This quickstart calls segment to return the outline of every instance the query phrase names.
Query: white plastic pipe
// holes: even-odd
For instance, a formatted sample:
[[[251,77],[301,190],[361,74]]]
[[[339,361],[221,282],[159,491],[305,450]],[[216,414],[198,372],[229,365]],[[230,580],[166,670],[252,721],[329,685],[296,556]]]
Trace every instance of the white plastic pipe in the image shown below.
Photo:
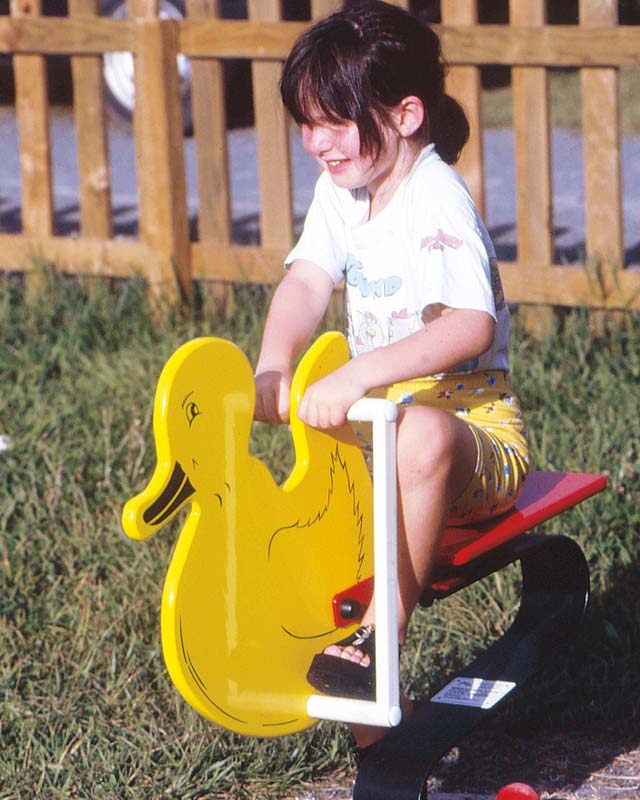
[[[385,399],[363,398],[353,405],[347,415],[350,421],[371,421],[373,426],[374,568],[374,596],[376,623],[375,663],[376,673],[376,701],[357,700],[314,694],[307,700],[307,712],[310,717],[385,727],[397,726],[401,720],[399,688],[399,665],[397,591],[397,503],[396,480],[396,423],[398,411],[394,403]]]

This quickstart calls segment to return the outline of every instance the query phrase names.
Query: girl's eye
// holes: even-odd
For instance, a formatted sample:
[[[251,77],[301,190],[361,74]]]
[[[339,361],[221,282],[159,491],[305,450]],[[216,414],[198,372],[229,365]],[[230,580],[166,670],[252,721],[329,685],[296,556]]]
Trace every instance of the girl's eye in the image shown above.
[[[199,409],[196,403],[192,401],[187,404],[185,411],[188,423],[190,427],[197,416],[202,413]]]
[[[305,127],[310,130],[314,130],[320,128],[335,133],[344,130],[350,123],[346,121],[340,122],[323,117],[319,117],[302,124],[302,127]]]

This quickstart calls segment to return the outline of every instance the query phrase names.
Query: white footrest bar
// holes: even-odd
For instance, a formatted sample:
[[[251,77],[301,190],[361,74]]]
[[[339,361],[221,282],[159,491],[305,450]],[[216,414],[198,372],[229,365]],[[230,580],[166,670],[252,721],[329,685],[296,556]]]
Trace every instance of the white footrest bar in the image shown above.
[[[400,705],[388,706],[380,702],[357,700],[314,694],[307,701],[307,714],[311,717],[349,723],[357,723],[381,727],[393,727],[398,725],[402,718]]]

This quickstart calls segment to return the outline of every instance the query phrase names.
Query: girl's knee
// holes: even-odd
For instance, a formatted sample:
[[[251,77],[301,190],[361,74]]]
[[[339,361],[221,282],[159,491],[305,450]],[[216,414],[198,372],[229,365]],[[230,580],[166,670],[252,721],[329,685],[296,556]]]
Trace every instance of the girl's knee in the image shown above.
[[[398,428],[397,459],[399,476],[401,480],[406,476],[423,479],[438,473],[448,472],[453,466],[458,448],[460,421],[447,412],[426,406],[415,406],[404,411]]]

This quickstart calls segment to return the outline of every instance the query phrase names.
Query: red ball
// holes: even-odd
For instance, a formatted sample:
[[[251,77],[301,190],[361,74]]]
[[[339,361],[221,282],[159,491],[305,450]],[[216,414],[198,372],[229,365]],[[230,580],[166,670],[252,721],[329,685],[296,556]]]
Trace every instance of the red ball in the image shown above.
[[[539,800],[539,796],[535,790],[530,786],[528,784],[516,782],[507,785],[500,789],[495,800]]]

